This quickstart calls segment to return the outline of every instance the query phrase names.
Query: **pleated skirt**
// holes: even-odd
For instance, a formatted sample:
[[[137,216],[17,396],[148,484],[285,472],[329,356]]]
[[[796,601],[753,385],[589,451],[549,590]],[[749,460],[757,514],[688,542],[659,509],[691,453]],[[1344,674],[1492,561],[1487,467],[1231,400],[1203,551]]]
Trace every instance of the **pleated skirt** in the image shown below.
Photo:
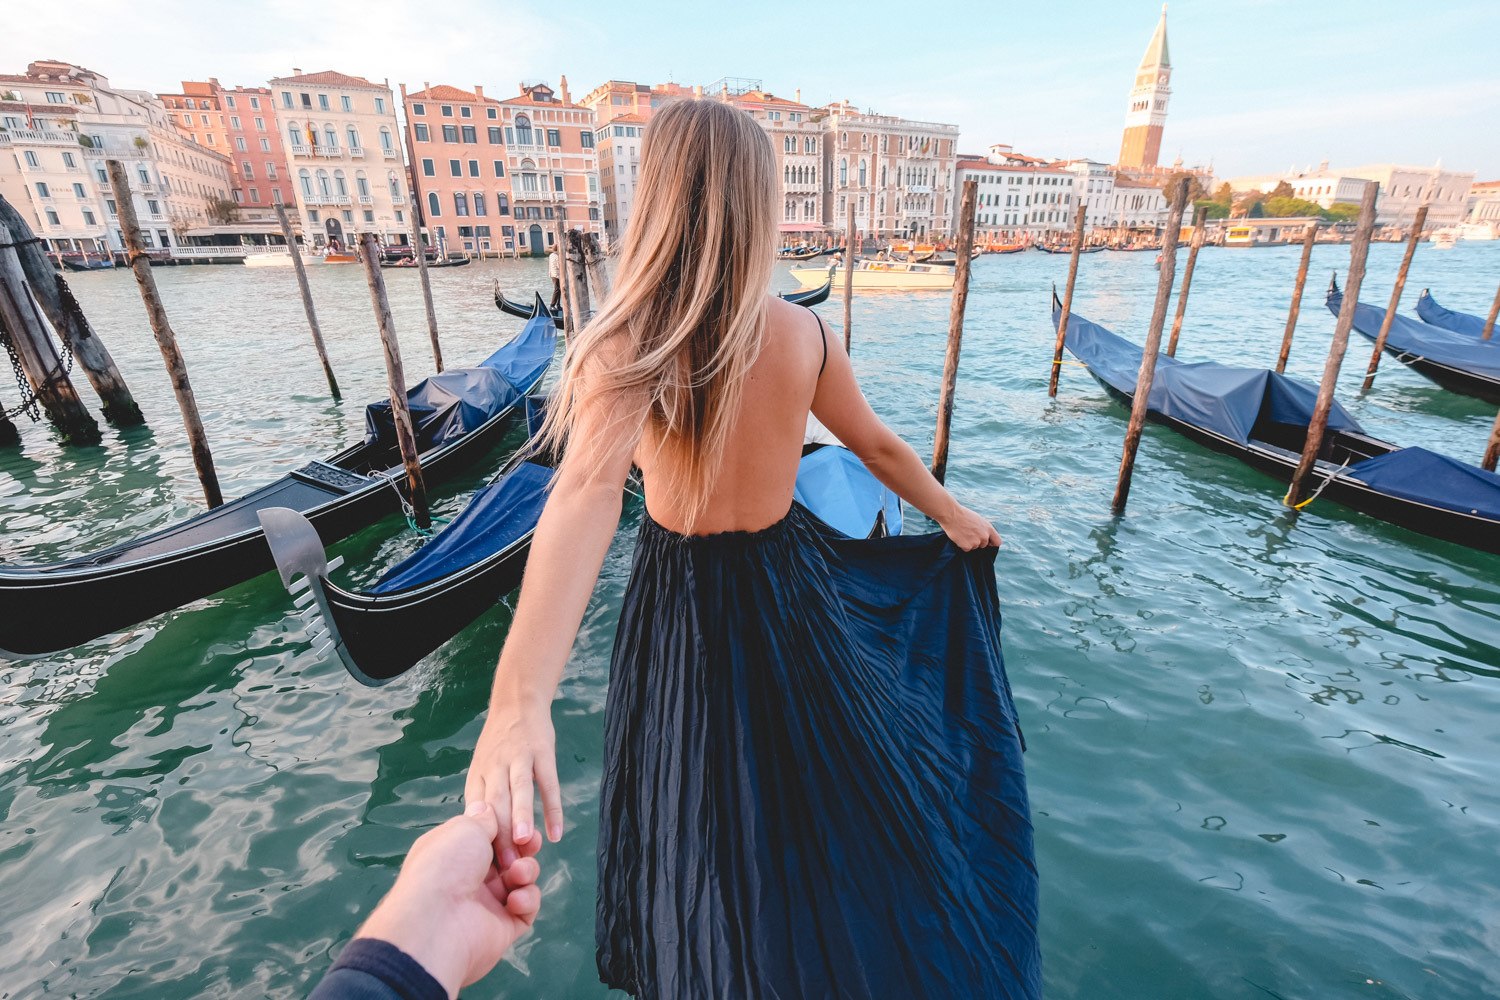
[[[645,519],[611,661],[598,858],[597,958],[602,982],[643,999],[1032,998],[1041,996],[1036,873],[1019,724],[1003,666],[993,550],[962,553],[940,534],[871,540],[846,540],[800,507],[764,531],[687,537]]]

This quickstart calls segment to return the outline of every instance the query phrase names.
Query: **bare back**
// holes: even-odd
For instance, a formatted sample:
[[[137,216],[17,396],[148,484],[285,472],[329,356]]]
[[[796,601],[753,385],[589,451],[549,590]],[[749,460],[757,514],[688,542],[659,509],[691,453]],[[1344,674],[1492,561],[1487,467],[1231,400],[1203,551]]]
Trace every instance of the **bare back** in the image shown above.
[[[694,525],[693,534],[762,529],[778,521],[789,511],[808,417],[824,364],[826,344],[820,322],[809,310],[773,296],[769,300],[763,346],[748,375],[738,413],[705,508]],[[636,450],[635,463],[642,470],[648,511],[653,520],[672,531],[681,531],[686,519],[652,491],[652,481],[665,463],[672,461],[672,449],[657,449],[658,442],[649,429]]]

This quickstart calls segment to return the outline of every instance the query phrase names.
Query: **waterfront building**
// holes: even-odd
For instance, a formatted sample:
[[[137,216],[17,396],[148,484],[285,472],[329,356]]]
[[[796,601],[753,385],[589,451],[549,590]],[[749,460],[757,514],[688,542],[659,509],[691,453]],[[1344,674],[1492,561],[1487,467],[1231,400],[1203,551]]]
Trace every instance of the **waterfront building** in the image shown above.
[[[779,229],[783,245],[823,242],[825,231],[823,200],[823,147],[825,132],[822,115],[800,101],[800,90],[795,101],[780,98],[764,90],[757,80],[751,89],[739,90],[722,81],[704,90],[710,94],[717,92],[731,104],[750,114],[767,134],[771,142],[782,190]]]
[[[29,64],[24,74],[0,75],[0,188],[27,218],[36,233],[54,250],[103,252],[123,249],[115,196],[105,168],[106,159],[120,159],[131,177],[131,193],[146,246],[157,249],[181,246],[189,229],[221,220],[232,204],[229,159],[202,147],[178,131],[163,102],[148,92],[113,87],[106,76],[73,64],[45,59]]]
[[[1360,204],[1366,181],[1376,181],[1380,186],[1376,209],[1376,226],[1409,226],[1414,219],[1417,208],[1425,202],[1429,208],[1426,226],[1432,228],[1459,224],[1469,212],[1469,194],[1476,175],[1472,172],[1444,170],[1441,166],[1417,167],[1381,164],[1334,170],[1324,161],[1315,169],[1232,178],[1228,181],[1233,191],[1269,193],[1283,183],[1290,186],[1294,197],[1313,202],[1326,209],[1335,204]]]
[[[565,75],[557,91],[544,84],[521,84],[519,95],[501,101],[499,109],[515,218],[517,253],[543,255],[554,240],[555,220],[564,219],[569,227],[599,234],[602,226],[593,111],[572,102]]]
[[[386,244],[409,243],[409,208],[394,100],[389,86],[333,70],[305,74],[294,68],[292,75],[268,81],[291,181],[307,242],[320,246],[336,239],[344,247],[352,246],[362,232],[373,232]]]
[[[949,235],[956,210],[955,173],[959,127],[864,112],[845,101],[822,107],[824,224],[837,233],[845,230],[848,204],[855,205],[857,227],[865,237],[884,241],[895,238],[939,239]]]
[[[274,205],[292,201],[290,177],[270,88],[224,87],[212,76],[206,81],[183,81],[181,93],[159,95],[180,131],[198,144],[230,158],[232,164],[231,181],[233,198],[237,205],[237,221],[275,223]]]
[[[1168,201],[1160,182],[1140,179],[1122,174],[1117,174],[1114,181],[1109,227],[1121,230],[1156,230],[1166,221],[1168,210]]]
[[[1071,229],[1075,200],[1076,175],[1064,166],[1014,152],[1009,145],[994,144],[986,157],[960,157],[956,164],[956,191],[966,179],[977,179],[976,239],[982,242],[1031,241],[1041,237],[1052,238],[1057,234]],[[955,197],[953,225],[956,230],[960,199]]]
[[[1116,172],[1110,165],[1094,160],[1084,158],[1064,161],[1058,165],[1074,175],[1074,193],[1085,205],[1085,230],[1107,228],[1113,224],[1114,194]],[[1069,227],[1073,223],[1070,216]]]
[[[1470,238],[1493,238],[1500,237],[1500,180],[1472,183],[1467,203],[1466,226],[1471,228]]]
[[[578,103],[593,112],[595,123],[595,148],[598,164],[601,219],[606,244],[619,239],[629,220],[638,175],[639,157],[645,126],[659,107],[670,99],[702,96],[703,88],[670,83],[646,85],[628,81],[609,80],[590,91]]]
[[[1171,68],[1169,58],[1166,27],[1166,8],[1164,4],[1161,16],[1136,73],[1128,99],[1127,113],[1118,164],[1123,168],[1156,167],[1159,160],[1162,136],[1171,92],[1170,87]]]
[[[424,84],[422,90],[409,94],[404,83],[400,87],[406,123],[405,139],[411,163],[411,188],[427,231],[429,243],[455,252],[516,252],[516,229],[512,206],[511,177],[507,164],[501,102],[485,96],[483,87],[476,84],[470,92],[453,86]]]

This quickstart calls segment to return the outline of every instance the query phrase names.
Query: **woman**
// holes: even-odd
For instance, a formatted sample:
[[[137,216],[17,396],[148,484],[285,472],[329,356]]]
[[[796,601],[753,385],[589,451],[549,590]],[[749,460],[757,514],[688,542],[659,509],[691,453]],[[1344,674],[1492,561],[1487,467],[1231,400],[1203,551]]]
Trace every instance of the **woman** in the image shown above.
[[[542,436],[568,448],[540,524],[465,791],[502,817],[497,850],[503,868],[532,834],[534,786],[551,841],[563,831],[550,704],[621,511],[621,488],[632,463],[642,471],[647,507],[619,625],[608,697],[599,847],[598,958],[602,981],[642,998],[1031,997],[1039,995],[1035,869],[1018,727],[1000,659],[994,527],[956,502],[864,402],[845,352],[812,313],[769,295],[776,236],[777,171],[768,139],[751,118],[717,101],[683,101],[660,110],[645,136],[635,212],[621,249],[616,285],[600,314],[576,336]],[[881,480],[941,526],[945,534],[866,541],[843,540],[791,501],[809,411]]]

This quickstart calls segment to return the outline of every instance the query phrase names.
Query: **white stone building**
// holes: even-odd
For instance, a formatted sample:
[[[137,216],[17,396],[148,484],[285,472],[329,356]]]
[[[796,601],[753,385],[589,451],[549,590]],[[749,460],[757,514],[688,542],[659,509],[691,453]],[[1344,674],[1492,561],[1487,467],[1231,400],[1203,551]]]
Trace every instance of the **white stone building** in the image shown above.
[[[1463,221],[1468,211],[1468,195],[1476,175],[1472,172],[1448,171],[1440,167],[1409,167],[1381,164],[1334,170],[1325,161],[1315,169],[1232,178],[1228,182],[1234,191],[1268,193],[1284,182],[1292,188],[1294,197],[1313,202],[1326,209],[1335,204],[1360,204],[1367,180],[1380,183],[1376,214],[1377,226],[1401,226],[1412,224],[1418,206],[1426,202],[1429,207],[1427,226],[1432,228],[1456,224]]]
[[[1074,175],[1074,195],[1086,205],[1085,218],[1085,230],[1111,227],[1114,206],[1115,172],[1111,165],[1087,159],[1076,159],[1064,162],[1059,165]]]
[[[291,76],[273,79],[268,84],[307,242],[319,246],[335,239],[346,248],[355,244],[360,233],[374,232],[387,244],[409,243],[410,230],[408,186],[393,95],[388,86],[332,70],[304,74],[295,68]]]
[[[838,234],[846,228],[848,205],[855,205],[856,225],[863,236],[881,241],[896,238],[938,239],[949,235],[957,208],[955,180],[957,126],[917,121],[860,111],[846,101],[820,108],[823,128],[823,223]]]
[[[965,157],[957,162],[954,222],[956,227],[962,183],[971,178],[978,180],[976,235],[982,242],[1030,240],[1069,230],[1076,210],[1075,189],[1078,179],[1072,171],[1036,158],[1015,153],[1009,145],[995,144],[985,158]]]
[[[1166,222],[1168,211],[1168,202],[1160,183],[1136,179],[1123,175],[1117,175],[1114,180],[1109,226],[1120,229],[1157,229]]]
[[[104,163],[108,159],[120,159],[129,174],[133,201],[147,247],[160,249],[176,246],[187,229],[213,222],[219,205],[232,204],[229,159],[200,147],[176,129],[163,103],[149,92],[113,88],[105,76],[72,64],[53,61],[31,62],[25,74],[0,75],[0,171],[0,187],[52,249],[62,251],[106,251],[123,249],[115,198]]]

